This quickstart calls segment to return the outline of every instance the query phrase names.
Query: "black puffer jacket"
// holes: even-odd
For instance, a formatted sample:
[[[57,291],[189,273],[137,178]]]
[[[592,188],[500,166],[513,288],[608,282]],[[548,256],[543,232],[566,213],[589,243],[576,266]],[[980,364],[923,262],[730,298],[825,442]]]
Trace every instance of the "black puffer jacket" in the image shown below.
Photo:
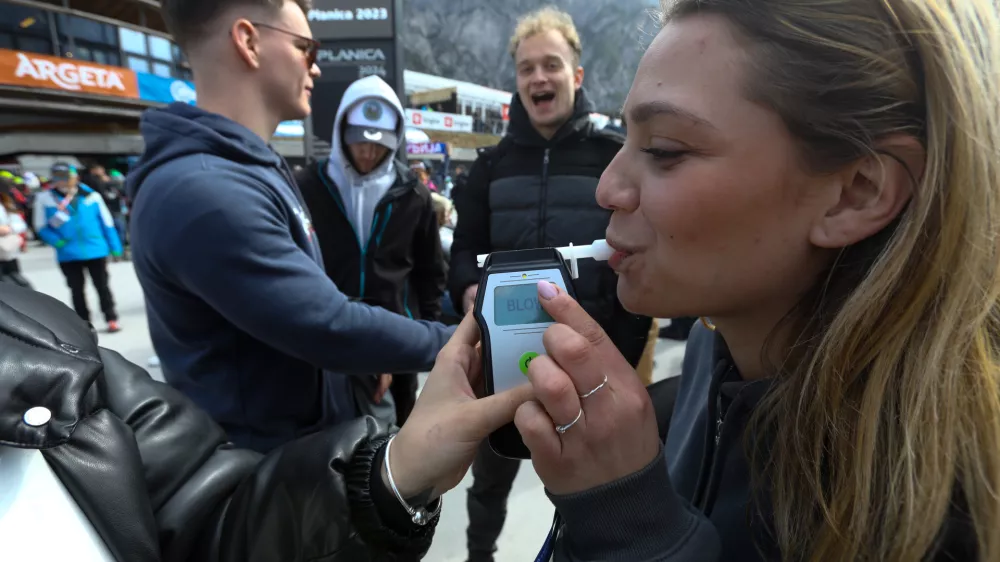
[[[93,332],[64,305],[46,296],[5,284],[0,288],[0,445],[39,450],[86,515],[118,562],[176,561],[322,561],[415,560],[428,550],[435,523],[425,528],[408,527],[405,511],[388,496],[377,475],[388,428],[367,417],[291,442],[262,458],[258,453],[232,448],[220,427],[181,394],[153,379],[117,354],[98,347]],[[23,423],[24,412],[34,407],[46,407],[53,415],[48,423],[37,428]]]
[[[593,108],[583,88],[577,92],[573,117],[550,139],[543,138],[532,124],[518,94],[512,100],[509,133],[498,146],[481,152],[455,202],[459,221],[454,236],[449,284],[453,302],[460,307],[465,289],[479,282],[480,275],[476,255],[499,251],[589,244],[604,237],[612,213],[596,203],[596,189],[601,175],[621,148],[624,138],[618,133],[596,129],[588,118]],[[579,264],[580,276],[573,285],[584,309],[599,322],[627,359],[635,366],[641,357],[649,331],[650,319],[628,314],[617,299],[617,277],[606,264],[583,259]]]

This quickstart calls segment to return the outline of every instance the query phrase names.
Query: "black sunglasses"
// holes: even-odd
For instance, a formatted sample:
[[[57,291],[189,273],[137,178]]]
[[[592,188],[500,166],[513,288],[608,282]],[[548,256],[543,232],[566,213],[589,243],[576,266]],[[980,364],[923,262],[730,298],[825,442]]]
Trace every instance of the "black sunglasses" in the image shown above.
[[[296,46],[305,53],[307,69],[311,69],[316,62],[318,56],[318,52],[321,45],[320,42],[312,38],[300,35],[278,27],[267,24],[251,21],[250,23],[256,27],[265,28],[285,34],[308,43],[308,46]]]

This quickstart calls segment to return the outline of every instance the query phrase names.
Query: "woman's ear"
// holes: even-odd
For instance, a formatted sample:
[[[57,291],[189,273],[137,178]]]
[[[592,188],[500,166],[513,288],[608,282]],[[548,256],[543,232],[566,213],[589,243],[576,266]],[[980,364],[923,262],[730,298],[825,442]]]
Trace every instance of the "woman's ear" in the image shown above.
[[[821,217],[816,220],[810,232],[810,243],[821,248],[837,249],[849,246],[878,233],[898,217],[912,197],[923,176],[927,152],[915,137],[900,134],[888,138],[876,144],[875,153],[863,157],[835,176],[840,178],[839,196]]]

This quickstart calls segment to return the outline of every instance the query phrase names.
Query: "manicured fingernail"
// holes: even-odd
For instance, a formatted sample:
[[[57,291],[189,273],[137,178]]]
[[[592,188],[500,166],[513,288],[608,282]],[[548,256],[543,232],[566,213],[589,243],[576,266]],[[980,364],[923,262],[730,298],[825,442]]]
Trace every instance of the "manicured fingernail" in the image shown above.
[[[546,300],[550,300],[558,295],[558,288],[553,284],[547,281],[539,281],[538,286],[538,291],[541,297]]]

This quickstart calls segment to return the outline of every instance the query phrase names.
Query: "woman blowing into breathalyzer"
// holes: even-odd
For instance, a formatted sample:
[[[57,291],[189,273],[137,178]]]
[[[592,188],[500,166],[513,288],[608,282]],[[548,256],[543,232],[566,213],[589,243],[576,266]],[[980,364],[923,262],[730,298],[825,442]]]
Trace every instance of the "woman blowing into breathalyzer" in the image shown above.
[[[218,559],[286,560],[415,559],[428,550],[441,494],[460,483],[481,441],[513,418],[563,522],[545,548],[556,561],[776,561],[843,562],[1000,561],[1000,309],[1000,19],[992,0],[678,0],[664,6],[663,27],[644,56],[623,110],[628,140],[600,181],[598,201],[613,212],[608,234],[621,302],[635,314],[657,317],[703,316],[691,335],[666,443],[661,443],[648,392],[605,334],[568,295],[543,282],[539,301],[557,323],[545,332],[546,355],[531,360],[527,385],[477,401],[482,374],[476,325],[468,316],[440,355],[414,410],[399,434],[369,418],[300,439],[259,462],[250,457],[217,503],[195,510],[227,521],[176,519],[213,531],[205,551],[230,553]],[[149,474],[158,456],[142,457]],[[101,373],[87,361],[80,372]],[[149,537],[178,535],[171,528]]]
[[[990,0],[681,0],[664,6],[663,27],[646,52],[623,109],[628,140],[602,178],[597,200],[614,213],[608,231],[621,301],[633,313],[657,317],[703,316],[689,340],[680,387],[666,442],[661,445],[649,395],[607,337],[568,296],[544,284],[540,302],[558,323],[544,335],[548,355],[532,360],[528,371],[535,398],[519,407],[514,420],[563,523],[554,545],[555,561],[753,561],[892,562],[1000,560],[1000,325],[1000,103],[1000,21]]]
[[[543,286],[540,300],[557,323],[544,336],[548,356],[535,359],[528,370],[535,398],[518,408],[515,419],[539,475],[564,522],[555,545],[555,560],[648,561],[845,561],[1000,560],[1000,393],[998,388],[1000,244],[1000,23],[991,0],[681,0],[664,6],[663,26],[641,62],[623,111],[629,139],[601,180],[597,200],[614,212],[608,232],[621,301],[633,313],[657,317],[703,316],[690,340],[667,441],[661,446],[648,394],[610,341],[567,295]]]

